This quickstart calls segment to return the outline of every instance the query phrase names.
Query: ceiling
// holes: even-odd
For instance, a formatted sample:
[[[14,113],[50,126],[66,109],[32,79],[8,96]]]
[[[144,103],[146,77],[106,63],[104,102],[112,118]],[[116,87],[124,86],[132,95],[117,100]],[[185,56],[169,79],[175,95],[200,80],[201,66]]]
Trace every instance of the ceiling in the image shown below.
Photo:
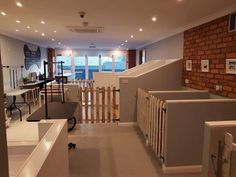
[[[177,33],[194,26],[226,14],[236,10],[235,0],[145,0],[71,0],[18,0],[22,3],[23,7],[18,7],[15,0],[0,0],[0,10],[5,12],[6,16],[0,15],[0,33],[46,47],[59,48],[89,48],[89,45],[94,44],[99,49],[114,49],[120,46],[123,49],[135,49],[160,40],[166,37]],[[90,26],[95,26],[104,27],[104,32],[95,34],[80,34],[69,31],[65,26],[82,26],[82,22],[88,22]],[[86,16],[82,19],[78,13],[80,11],[86,11]],[[157,18],[156,22],[151,21],[154,16]],[[138,31],[140,27],[144,30],[142,32]],[[20,24],[15,21],[20,19]],[[46,24],[41,24],[42,19]],[[29,30],[26,26],[30,26]],[[44,32],[45,36],[41,35]],[[133,34],[134,38],[130,37]]]

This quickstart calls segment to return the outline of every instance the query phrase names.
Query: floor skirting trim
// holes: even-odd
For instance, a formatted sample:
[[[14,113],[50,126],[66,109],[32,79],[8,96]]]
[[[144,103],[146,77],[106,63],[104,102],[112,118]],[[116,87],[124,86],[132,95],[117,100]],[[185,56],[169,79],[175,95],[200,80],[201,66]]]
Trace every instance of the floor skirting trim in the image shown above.
[[[176,174],[181,173],[200,173],[202,169],[202,166],[200,165],[184,166],[168,167],[166,167],[163,163],[162,168],[163,172],[166,174],[172,174],[176,173],[174,174],[178,173]]]

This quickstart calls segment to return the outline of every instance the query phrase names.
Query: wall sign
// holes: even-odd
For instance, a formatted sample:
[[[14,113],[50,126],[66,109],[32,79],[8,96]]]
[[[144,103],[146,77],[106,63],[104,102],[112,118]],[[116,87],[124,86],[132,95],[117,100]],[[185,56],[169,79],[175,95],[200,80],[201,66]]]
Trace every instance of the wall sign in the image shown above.
[[[186,60],[186,71],[192,71],[192,60]]]
[[[38,66],[39,69],[41,66],[41,54],[40,47],[38,47],[36,51],[33,51],[29,49],[28,45],[24,45],[24,49],[25,61],[25,67],[27,71],[30,67],[31,66],[35,64]]]
[[[226,73],[229,74],[236,74],[236,59],[226,59]]]
[[[209,60],[201,60],[201,72],[209,72]]]

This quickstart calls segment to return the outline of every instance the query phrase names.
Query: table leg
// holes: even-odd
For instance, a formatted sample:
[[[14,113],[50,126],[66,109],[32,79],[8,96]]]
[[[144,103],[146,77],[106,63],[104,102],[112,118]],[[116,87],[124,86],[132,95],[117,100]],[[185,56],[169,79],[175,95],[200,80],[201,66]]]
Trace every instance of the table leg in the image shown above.
[[[11,115],[12,113],[12,108],[14,105],[14,109],[15,108],[19,111],[20,115],[20,121],[22,121],[22,112],[16,105],[16,96],[13,96],[13,102],[10,107]]]
[[[31,106],[30,105],[26,100],[25,94],[23,95],[24,103],[28,105],[29,109],[29,114],[31,114]]]

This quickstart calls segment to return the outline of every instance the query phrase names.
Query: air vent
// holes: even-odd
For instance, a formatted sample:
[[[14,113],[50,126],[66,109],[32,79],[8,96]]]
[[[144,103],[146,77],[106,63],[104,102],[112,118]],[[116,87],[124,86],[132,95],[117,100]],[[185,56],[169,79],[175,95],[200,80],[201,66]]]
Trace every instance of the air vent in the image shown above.
[[[94,45],[90,45],[89,48],[92,49],[96,49],[96,46]]]
[[[93,27],[89,26],[91,27],[73,26],[67,26],[67,29],[72,32],[77,33],[83,33],[81,34],[87,33],[91,33],[89,34],[94,33],[103,33],[104,29],[104,27]]]

